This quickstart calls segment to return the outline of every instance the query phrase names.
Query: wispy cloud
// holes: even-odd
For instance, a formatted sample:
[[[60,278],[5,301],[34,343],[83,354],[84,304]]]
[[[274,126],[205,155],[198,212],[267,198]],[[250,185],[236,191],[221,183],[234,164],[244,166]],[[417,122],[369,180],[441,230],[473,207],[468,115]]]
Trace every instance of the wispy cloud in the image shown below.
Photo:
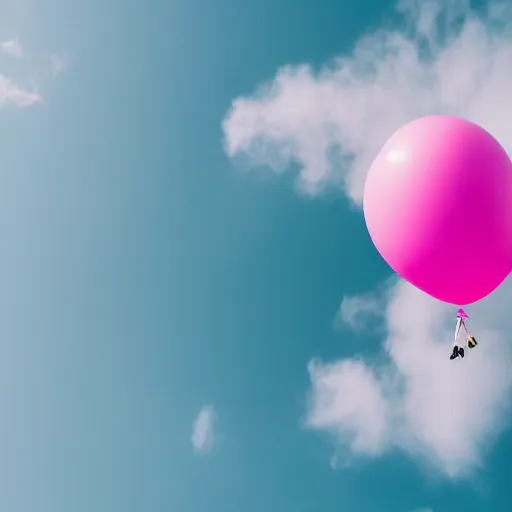
[[[0,74],[0,108],[10,104],[22,108],[28,107],[41,102],[41,97],[39,92],[29,90],[18,84],[14,78]],[[18,39],[10,39],[0,43],[0,50],[5,54],[13,58],[20,59],[24,58],[24,52],[21,43]]]
[[[14,58],[21,59],[24,55],[22,46],[19,40],[15,39],[11,39],[1,43],[1,48],[2,52]]]
[[[468,9],[469,2],[433,0],[428,2],[401,2],[399,11],[403,17],[400,29],[381,29],[368,34],[357,43],[350,55],[341,56],[317,73],[308,65],[283,67],[271,82],[260,87],[253,96],[235,98],[223,124],[226,151],[229,156],[243,155],[256,166],[267,165],[277,171],[298,167],[297,185],[302,192],[315,195],[325,187],[334,185],[342,187],[354,202],[361,203],[363,186],[369,165],[386,139],[405,122],[422,115],[441,112],[462,115],[480,124],[500,140],[507,150],[512,151],[512,132],[509,125],[512,114],[509,85],[512,81],[512,68],[509,64],[512,51],[512,3],[490,3],[485,13],[477,14]]]
[[[266,165],[276,171],[298,168],[297,190],[314,196],[326,187],[339,186],[356,205],[361,205],[363,186],[370,163],[386,139],[405,122],[425,114],[442,113],[461,115],[488,129],[512,153],[510,84],[512,80],[512,4],[492,2],[477,13],[469,9],[467,1],[433,2],[401,2],[397,11],[402,17],[400,28],[380,28],[358,41],[351,54],[342,56],[317,73],[308,65],[283,67],[271,82],[259,88],[253,96],[236,98],[223,123],[225,149],[229,156],[245,155],[254,166]],[[507,308],[512,296],[512,277],[495,294],[469,309],[475,332],[482,343],[461,362],[448,360],[453,326],[452,309],[435,301],[400,280],[369,295],[346,298],[337,317],[358,330],[381,321],[386,333],[379,362],[356,358],[328,363],[313,361],[309,366],[312,387],[308,426],[333,433],[338,459],[355,456],[376,457],[398,449],[454,478],[465,477],[480,467],[484,456],[499,433],[507,426],[512,386],[512,356],[508,341],[512,320]]]
[[[356,332],[364,332],[367,334],[371,332],[378,333],[382,323],[379,318],[378,313],[382,310],[385,305],[384,294],[370,293],[365,295],[359,296],[345,297],[342,301],[338,312],[335,318],[335,326],[339,328],[347,326]]]
[[[216,416],[213,406],[203,406],[197,416],[193,423],[191,440],[196,453],[207,453],[212,449],[214,441],[214,424]]]
[[[66,59],[62,56],[58,54],[55,53],[50,56],[50,63],[51,67],[52,75],[56,76],[66,69],[67,65],[67,63]]]
[[[40,102],[41,100],[39,93],[27,90],[13,82],[10,78],[0,75],[0,107],[1,107],[7,104],[13,104],[19,107],[27,107]]]

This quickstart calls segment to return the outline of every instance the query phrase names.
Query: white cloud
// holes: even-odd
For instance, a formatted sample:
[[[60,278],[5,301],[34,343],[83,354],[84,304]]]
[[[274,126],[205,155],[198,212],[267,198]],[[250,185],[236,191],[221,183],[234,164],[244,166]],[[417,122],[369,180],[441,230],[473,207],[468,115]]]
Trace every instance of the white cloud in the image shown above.
[[[0,107],[10,104],[23,108],[36,104],[41,102],[41,95],[37,92],[28,90],[17,84],[13,78],[0,74]],[[0,48],[2,52],[14,58],[19,59],[23,58],[24,54],[22,46],[19,40],[15,39],[11,39],[0,43]]]
[[[13,104],[19,107],[27,107],[40,102],[41,98],[39,94],[25,89],[13,82],[11,78],[0,75],[0,107],[4,106],[7,104]]]
[[[380,319],[377,313],[381,311],[385,305],[385,298],[383,294],[375,293],[369,293],[369,294],[358,296],[344,297],[337,315],[336,314],[335,323],[337,327],[347,326],[356,332],[366,331],[366,333],[373,332],[378,333],[380,325]]]
[[[512,151],[512,131],[509,126],[512,115],[512,103],[510,99],[512,39],[512,3],[491,3],[486,12],[471,12],[466,1],[433,0],[429,2],[402,2],[398,10],[403,22],[398,29],[383,29],[370,33],[357,42],[351,55],[342,56],[317,73],[308,65],[283,67],[272,81],[259,89],[253,96],[236,98],[223,124],[226,151],[229,156],[244,155],[253,166],[266,165],[278,172],[299,165],[298,186],[301,191],[313,194],[328,185],[341,186],[353,201],[360,204],[365,176],[372,160],[386,139],[405,122],[422,115],[433,113],[450,113],[464,116],[480,124],[494,135],[508,151]]]
[[[50,57],[51,70],[53,75],[55,76],[59,74],[66,69],[67,65],[67,62],[63,56],[54,53]]]
[[[197,416],[193,423],[191,440],[196,453],[206,453],[210,451],[213,446],[214,438],[214,432],[215,412],[212,406],[203,406]]]
[[[21,44],[19,40],[15,39],[11,39],[1,43],[1,50],[6,54],[14,58],[18,59],[23,58],[23,49]]]
[[[509,330],[512,326],[507,297],[512,296],[512,277],[492,295],[469,309],[471,326],[480,344],[462,360],[450,361],[454,326],[454,308],[432,299],[403,281],[398,281],[383,293],[384,297],[370,298],[370,301],[387,301],[381,312],[371,311],[382,316],[386,324],[387,335],[383,348],[384,356],[380,362],[366,362],[360,359],[349,359],[332,363],[312,362],[309,367],[312,386],[308,423],[310,427],[331,432],[337,440],[337,457],[343,460],[354,455],[374,457],[399,449],[454,478],[466,477],[481,466],[483,456],[497,436],[507,425],[512,386],[512,352],[509,347]]]

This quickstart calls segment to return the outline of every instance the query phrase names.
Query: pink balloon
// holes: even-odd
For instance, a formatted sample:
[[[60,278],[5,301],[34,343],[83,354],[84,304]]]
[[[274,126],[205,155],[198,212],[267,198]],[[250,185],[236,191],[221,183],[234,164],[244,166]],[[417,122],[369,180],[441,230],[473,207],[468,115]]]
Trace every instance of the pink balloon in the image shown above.
[[[385,144],[371,166],[364,190],[364,215],[370,235],[378,251],[396,273],[415,286],[439,300],[458,305],[465,305],[478,301],[496,289],[512,270],[512,163],[505,151],[493,137],[478,125],[457,117],[437,115],[421,118],[409,123],[397,131]]]

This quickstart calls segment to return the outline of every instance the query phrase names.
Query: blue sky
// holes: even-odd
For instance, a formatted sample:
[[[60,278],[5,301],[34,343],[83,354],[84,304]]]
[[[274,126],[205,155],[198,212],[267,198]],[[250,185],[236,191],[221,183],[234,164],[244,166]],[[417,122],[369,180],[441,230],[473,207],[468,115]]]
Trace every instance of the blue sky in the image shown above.
[[[461,114],[485,126],[512,152],[509,54],[511,12],[494,4],[471,13],[463,3],[403,4],[398,12],[391,3],[362,0],[353,4],[329,0],[128,2],[8,2],[0,4],[0,235],[3,242],[0,254],[0,409],[0,509],[21,512],[259,511],[441,512],[504,511],[508,505],[512,355],[508,347],[510,282],[469,311],[480,344],[477,355],[456,366],[448,362],[454,312],[394,279],[368,238],[360,208],[365,173],[379,146],[405,121],[430,112]]]

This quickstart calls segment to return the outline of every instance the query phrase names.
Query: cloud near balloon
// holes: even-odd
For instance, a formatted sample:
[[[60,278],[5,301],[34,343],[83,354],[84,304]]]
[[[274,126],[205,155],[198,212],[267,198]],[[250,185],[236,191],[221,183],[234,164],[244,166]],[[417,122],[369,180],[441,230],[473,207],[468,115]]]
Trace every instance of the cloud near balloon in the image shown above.
[[[385,140],[401,125],[419,116],[436,113],[454,114],[470,119],[490,131],[511,154],[512,136],[509,125],[512,113],[509,97],[512,70],[508,64],[512,48],[512,6],[493,2],[478,14],[467,9],[467,2],[400,3],[401,28],[376,30],[357,42],[350,56],[343,56],[316,74],[309,65],[286,67],[252,96],[236,98],[223,124],[226,152],[231,158],[243,154],[253,165],[266,165],[276,171],[298,167],[296,185],[301,194],[318,195],[326,188],[340,187],[355,204],[360,205],[367,169]],[[467,357],[462,365],[449,365],[446,348],[453,335],[453,311],[401,281],[394,281],[377,293],[345,299],[338,317],[361,330],[367,324],[360,319],[377,318],[386,331],[381,364],[370,363],[358,358],[328,363],[314,361],[309,364],[311,390],[308,426],[330,432],[336,439],[336,458],[354,456],[375,457],[399,449],[454,478],[467,476],[480,467],[485,454],[507,423],[506,415],[511,397],[512,379],[509,373],[512,355],[505,342],[510,333],[510,316],[504,307],[512,296],[512,281],[510,277],[495,293],[471,308],[472,326],[482,342],[477,357]]]
[[[453,364],[448,358],[454,325],[452,308],[429,297],[405,282],[392,279],[385,291],[358,297],[346,297],[341,306],[346,323],[351,326],[359,311],[353,304],[361,306],[368,325],[373,326],[376,320],[383,322],[386,334],[380,363],[369,363],[358,357],[329,363],[314,361],[310,363],[311,393],[307,423],[309,427],[330,432],[337,441],[336,462],[345,461],[352,456],[376,457],[400,449],[453,478],[468,477],[482,465],[482,457],[507,425],[512,379],[509,369],[512,363],[512,352],[503,341],[512,325],[506,305],[512,293],[512,279],[508,280],[492,295],[472,307],[472,328],[485,343],[480,343],[478,354],[470,352],[462,364]],[[379,310],[371,307],[377,303],[385,305]]]
[[[512,111],[509,94],[512,72],[509,64],[512,42],[509,29],[512,22],[512,6],[508,4],[490,4],[485,12],[478,15],[464,8],[467,2],[454,1],[450,2],[402,2],[400,11],[404,29],[374,31],[357,42],[351,55],[340,57],[316,74],[308,64],[283,67],[271,81],[258,88],[253,96],[235,98],[223,124],[226,153],[233,158],[242,155],[253,165],[266,165],[278,172],[298,163],[297,186],[302,193],[318,194],[326,187],[341,186],[355,203],[361,203],[363,186],[368,168],[385,140],[403,124],[419,116],[436,113],[453,114],[468,118],[491,132],[508,151],[512,151],[512,137],[509,127]]]

